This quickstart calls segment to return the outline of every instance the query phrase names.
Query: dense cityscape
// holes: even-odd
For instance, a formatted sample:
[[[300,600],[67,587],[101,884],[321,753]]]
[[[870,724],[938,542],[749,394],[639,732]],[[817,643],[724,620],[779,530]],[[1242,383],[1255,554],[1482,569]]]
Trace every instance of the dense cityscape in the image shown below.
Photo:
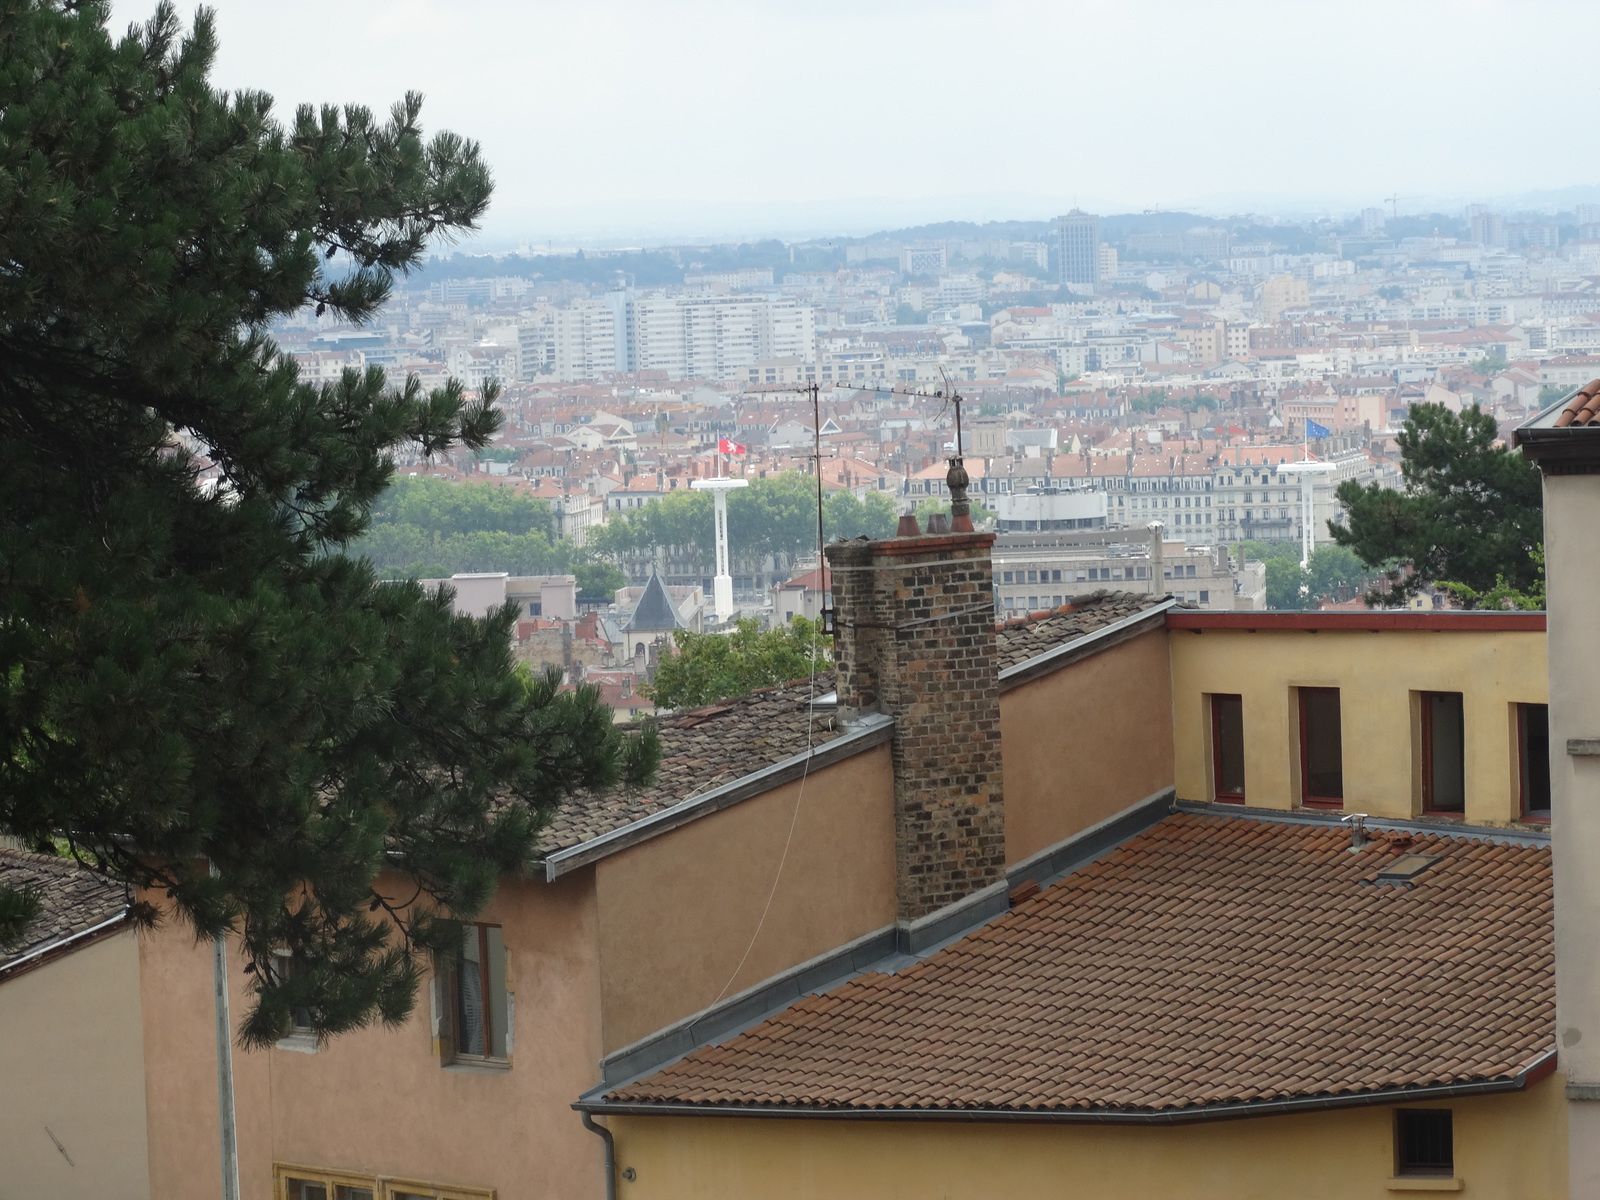
[[[0,1200],[997,1200],[1355,1200],[1446,1191],[1505,1200],[1600,1200],[1600,623],[1600,187],[1564,179],[1589,123],[1557,51],[1600,37],[1600,10],[1565,4],[970,3],[517,5],[221,0],[191,16],[152,0],[13,0],[0,21]],[[1567,87],[1501,86],[1535,60]]]
[[[713,541],[709,498],[692,493],[693,482],[723,473],[757,482],[792,472],[814,476],[818,440],[824,491],[886,497],[897,512],[945,495],[945,460],[955,452],[953,393],[965,403],[962,451],[976,497],[997,531],[997,606],[1008,615],[1046,609],[1109,583],[1219,611],[1356,605],[1372,574],[1330,543],[1340,483],[1399,485],[1398,430],[1414,404],[1481,409],[1505,430],[1600,370],[1600,203],[1557,214],[1501,213],[1477,204],[1458,214],[1403,214],[1397,200],[1338,220],[1209,219],[1185,213],[1085,214],[988,226],[951,224],[854,239],[432,259],[373,322],[358,329],[302,313],[278,334],[311,378],[330,382],[345,370],[379,367],[392,379],[500,381],[507,426],[489,451],[404,468],[407,474],[490,479],[547,505],[555,544],[499,561],[494,546],[395,550],[384,537],[368,545],[382,566],[426,574],[567,572],[585,544],[623,570],[634,593],[658,571],[693,629],[732,614],[712,611]],[[800,531],[777,553],[763,530],[740,546],[742,499],[732,497],[732,583],[740,614],[769,621],[821,614],[815,542]],[[660,544],[635,514],[681,492],[681,544]],[[1309,552],[1329,560],[1315,579],[1296,571]],[[612,627],[611,665],[635,665]],[[822,438],[816,439],[809,385],[817,384]],[[577,617],[559,605],[527,615]]]

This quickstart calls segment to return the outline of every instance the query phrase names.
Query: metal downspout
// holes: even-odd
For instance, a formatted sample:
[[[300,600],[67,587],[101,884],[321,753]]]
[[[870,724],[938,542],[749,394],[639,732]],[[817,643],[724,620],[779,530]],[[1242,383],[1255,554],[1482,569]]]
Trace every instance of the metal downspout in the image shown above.
[[[596,1123],[589,1112],[580,1110],[583,1127],[602,1138],[604,1145],[605,1190],[606,1200],[616,1200],[616,1174],[614,1136],[608,1128]]]

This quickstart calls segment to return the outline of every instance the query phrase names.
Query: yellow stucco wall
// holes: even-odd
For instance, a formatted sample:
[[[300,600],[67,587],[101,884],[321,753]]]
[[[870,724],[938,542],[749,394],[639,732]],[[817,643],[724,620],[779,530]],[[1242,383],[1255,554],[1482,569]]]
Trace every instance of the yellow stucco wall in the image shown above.
[[[893,923],[895,916],[893,781],[889,746],[884,744],[812,773],[803,786],[792,782],[607,858],[596,865],[601,967],[603,1040],[608,1053],[793,966]]]
[[[345,1034],[311,1054],[292,1050],[235,1051],[235,1084],[242,1200],[270,1200],[274,1161],[496,1190],[498,1200],[600,1197],[599,1141],[583,1129],[569,1104],[596,1079],[600,1051],[595,1013],[599,1000],[592,874],[585,871],[553,885],[523,881],[504,884],[480,918],[503,926],[507,952],[507,988],[514,1000],[510,1068],[443,1066],[434,1048],[428,981],[423,982],[413,1015],[398,1028],[375,1027]],[[151,1195],[167,1200],[213,1200],[219,1193],[210,949],[182,926],[170,925],[141,940],[151,1139]],[[233,957],[234,1020],[244,1011],[242,961]]]
[[[1006,819],[1006,854],[1008,865],[1021,861],[1173,785],[1173,749],[1170,727],[1171,702],[1167,631],[1160,627],[1003,693],[1000,700]]]
[[[0,1143],[0,1197],[47,1197],[51,1200],[140,1200],[151,1195],[146,1154],[146,1113],[136,935],[130,930],[96,941],[0,983]]]
[[[635,1178],[619,1183],[620,1200],[814,1200],[819,1197],[871,1197],[875,1200],[994,1200],[1004,1197],[1082,1197],[1086,1200],[1370,1200],[1415,1193],[1393,1191],[1393,1108],[1380,1106],[1167,1127],[869,1122],[709,1118],[613,1118],[620,1170],[632,1170]],[[1441,1102],[1454,1110],[1455,1170],[1464,1194],[1507,1200],[1565,1200],[1565,1131],[1562,1090],[1553,1077],[1524,1092]]]
[[[1413,692],[1462,692],[1465,729],[1465,820],[1480,824],[1505,824],[1516,817],[1514,703],[1546,703],[1546,634],[1532,631],[1490,632],[1210,630],[1171,633],[1172,686],[1177,795],[1183,800],[1208,801],[1212,796],[1208,694],[1235,693],[1243,698],[1246,803],[1280,809],[1294,807],[1298,789],[1298,722],[1292,688],[1335,687],[1340,688],[1345,810],[1400,819],[1418,812],[1414,751]]]

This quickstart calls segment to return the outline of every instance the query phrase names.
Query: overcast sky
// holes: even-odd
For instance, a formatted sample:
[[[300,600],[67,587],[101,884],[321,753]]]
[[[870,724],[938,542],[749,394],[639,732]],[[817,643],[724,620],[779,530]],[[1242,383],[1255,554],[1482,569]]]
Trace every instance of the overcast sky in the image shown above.
[[[362,102],[384,109],[408,88],[426,94],[425,122],[479,139],[498,182],[481,246],[685,237],[844,233],[937,219],[1043,218],[1077,204],[1100,212],[1181,207],[1210,212],[1355,209],[1399,192],[1401,210],[1595,183],[1597,128],[1587,65],[1600,39],[1600,4],[1589,0],[1315,0],[996,0],[993,4],[947,0],[745,0],[727,3],[599,0],[215,0],[221,45],[214,82],[270,91],[286,116],[298,102]],[[115,0],[114,28],[148,14],[154,0]]]

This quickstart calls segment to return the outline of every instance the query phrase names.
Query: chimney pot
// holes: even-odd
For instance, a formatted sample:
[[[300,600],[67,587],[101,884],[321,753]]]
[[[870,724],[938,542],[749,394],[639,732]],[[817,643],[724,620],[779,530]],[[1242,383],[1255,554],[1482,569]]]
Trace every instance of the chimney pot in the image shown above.
[[[909,512],[900,516],[896,532],[896,538],[921,537],[921,531],[915,513]]]

